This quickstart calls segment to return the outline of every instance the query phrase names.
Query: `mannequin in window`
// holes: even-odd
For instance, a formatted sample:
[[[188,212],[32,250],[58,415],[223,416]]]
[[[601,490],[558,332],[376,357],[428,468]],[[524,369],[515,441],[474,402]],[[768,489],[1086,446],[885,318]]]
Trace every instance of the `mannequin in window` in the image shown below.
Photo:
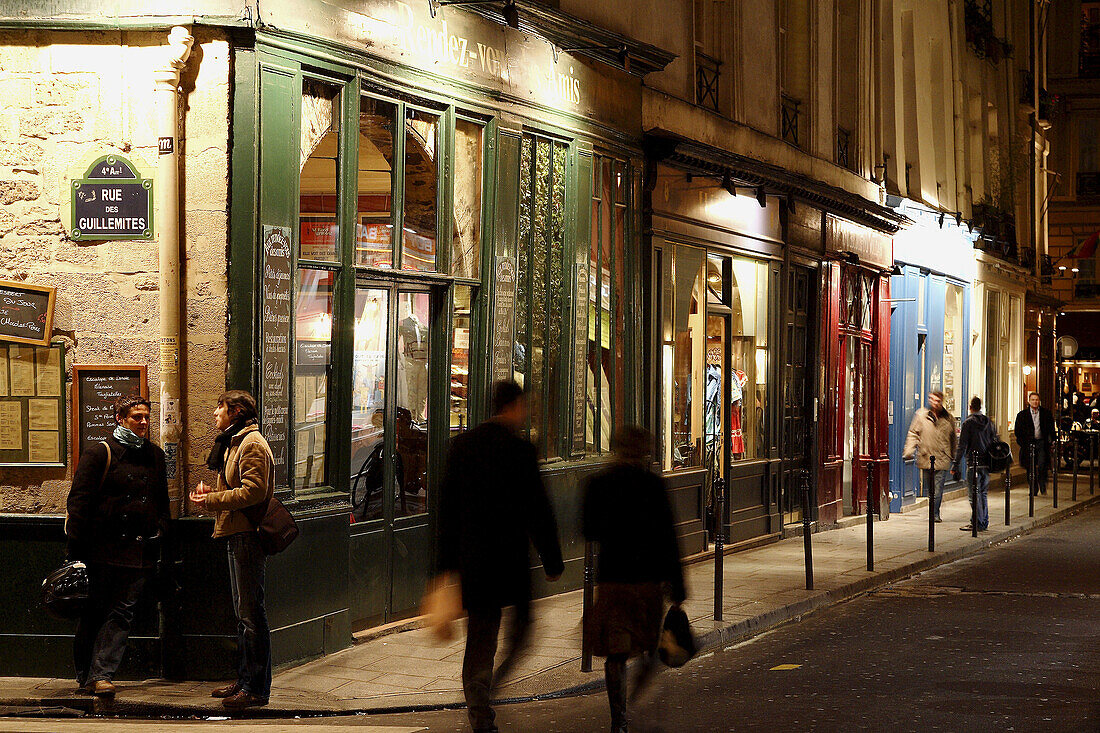
[[[412,308],[411,298],[403,298],[401,302],[401,318],[398,325],[398,332],[404,372],[406,400],[405,404],[411,412],[413,420],[423,421],[428,389],[428,343],[429,335],[427,325],[420,322],[419,318]]]
[[[747,375],[742,370],[734,368],[732,372],[731,389],[731,453],[734,459],[744,458],[745,446],[743,426],[743,413],[744,389],[748,381]]]

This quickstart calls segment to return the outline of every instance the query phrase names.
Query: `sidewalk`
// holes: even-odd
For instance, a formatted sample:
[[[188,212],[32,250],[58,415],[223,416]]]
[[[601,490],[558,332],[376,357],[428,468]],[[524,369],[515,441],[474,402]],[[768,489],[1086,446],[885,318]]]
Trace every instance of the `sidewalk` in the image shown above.
[[[1036,498],[1034,519],[1028,519],[1026,491],[1013,475],[1012,525],[1005,527],[1003,491],[990,491],[990,530],[976,538],[958,529],[970,520],[969,503],[963,498],[943,502],[941,523],[936,525],[936,553],[927,552],[927,509],[898,513],[874,526],[875,572],[866,571],[866,531],[864,517],[848,519],[849,526],[812,534],[815,591],[805,591],[803,539],[799,536],[724,557],[723,622],[713,621],[713,561],[697,563],[685,568],[689,597],[685,607],[702,647],[728,645],[810,612],[939,565],[979,552],[987,547],[1060,520],[1100,501],[1100,494],[1089,496],[1087,480],[1078,486],[1078,503],[1069,499],[1069,484],[1062,475],[1058,510],[1051,508],[1051,493]],[[436,645],[425,630],[418,629],[384,636],[276,674],[269,707],[248,712],[249,717],[408,710],[456,706],[462,703],[460,676],[464,636],[445,646]],[[559,695],[602,687],[602,666],[597,659],[592,673],[580,672],[580,630],[581,596],[580,590],[537,601],[530,653],[499,689],[500,700],[518,700]],[[213,683],[152,681],[122,683],[111,712],[133,715],[224,715],[223,709],[208,695]],[[74,695],[74,683],[68,679],[0,678],[0,705],[63,706],[92,711],[92,699]]]

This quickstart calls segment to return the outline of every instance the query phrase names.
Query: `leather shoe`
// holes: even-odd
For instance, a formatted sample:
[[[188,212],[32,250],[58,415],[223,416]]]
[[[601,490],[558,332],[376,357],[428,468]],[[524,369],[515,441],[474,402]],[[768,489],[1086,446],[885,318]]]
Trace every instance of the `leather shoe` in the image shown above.
[[[974,530],[972,529],[974,529],[972,525],[961,526],[960,529],[962,531],[967,531],[969,532]]]
[[[241,685],[239,681],[232,683],[215,689],[211,691],[211,697],[216,698],[229,698],[241,691]]]
[[[87,683],[84,688],[87,693],[100,697],[113,696],[116,691],[116,686],[108,680],[95,680]]]
[[[242,709],[252,707],[263,706],[268,704],[268,699],[256,696],[243,690],[241,690],[233,695],[222,700],[223,707],[230,709]]]

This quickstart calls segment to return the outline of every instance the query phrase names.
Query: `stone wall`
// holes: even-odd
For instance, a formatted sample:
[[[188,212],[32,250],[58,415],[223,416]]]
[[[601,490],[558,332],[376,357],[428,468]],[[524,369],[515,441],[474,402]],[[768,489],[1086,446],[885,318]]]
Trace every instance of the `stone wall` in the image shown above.
[[[166,55],[166,32],[0,31],[0,278],[57,287],[53,340],[66,343],[70,417],[72,364],[146,364],[153,411],[153,438],[158,441],[159,359],[158,243],[137,241],[73,242],[67,234],[69,182],[99,156],[118,152],[140,167],[145,177],[155,178],[157,143],[152,73]],[[180,159],[181,163],[180,212],[183,260],[185,350],[181,353],[185,430],[181,453],[181,476],[192,485],[205,475],[191,469],[201,464],[213,437],[211,402],[224,387],[227,310],[228,144],[230,92],[230,47],[227,36],[215,29],[194,28],[195,45],[181,79]],[[66,469],[0,468],[0,513],[62,513],[73,466]]]

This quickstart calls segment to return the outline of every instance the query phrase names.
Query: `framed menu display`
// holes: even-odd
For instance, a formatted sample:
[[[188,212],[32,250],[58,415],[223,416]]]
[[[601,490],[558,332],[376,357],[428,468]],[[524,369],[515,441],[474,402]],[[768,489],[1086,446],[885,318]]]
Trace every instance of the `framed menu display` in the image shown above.
[[[114,406],[118,398],[128,396],[139,396],[148,399],[147,375],[146,367],[142,365],[73,365],[73,411],[71,445],[72,461],[75,466],[83,449],[104,440],[112,434],[116,426]]]
[[[65,389],[64,344],[37,346],[21,344],[7,344],[0,342],[0,466],[64,467],[66,463],[65,438]]]

